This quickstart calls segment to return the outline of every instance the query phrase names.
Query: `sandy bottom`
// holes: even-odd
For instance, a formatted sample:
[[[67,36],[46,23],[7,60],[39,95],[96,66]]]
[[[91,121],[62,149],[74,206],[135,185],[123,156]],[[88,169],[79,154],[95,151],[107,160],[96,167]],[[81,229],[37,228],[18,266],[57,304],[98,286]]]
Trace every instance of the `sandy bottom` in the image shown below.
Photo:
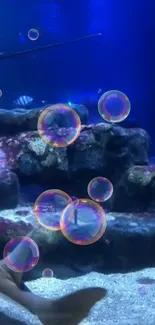
[[[147,285],[139,285],[136,280],[140,277],[150,277],[155,279],[155,269],[153,268],[132,273],[124,274],[114,274],[106,275],[93,272],[83,276],[71,278],[66,280],[62,280],[54,278],[50,279],[41,278],[37,280],[26,283],[29,288],[35,293],[45,297],[57,298],[81,288],[95,286],[105,287],[108,291],[107,297],[103,300],[96,304],[89,314],[88,318],[81,323],[83,325],[104,325],[102,324],[111,325],[140,325],[144,324],[151,325],[155,325],[155,284]],[[0,295],[0,324],[11,325],[32,325],[30,324],[38,325],[42,324],[32,315],[26,310],[3,295]],[[140,296],[139,290],[141,290],[141,294],[145,294]]]

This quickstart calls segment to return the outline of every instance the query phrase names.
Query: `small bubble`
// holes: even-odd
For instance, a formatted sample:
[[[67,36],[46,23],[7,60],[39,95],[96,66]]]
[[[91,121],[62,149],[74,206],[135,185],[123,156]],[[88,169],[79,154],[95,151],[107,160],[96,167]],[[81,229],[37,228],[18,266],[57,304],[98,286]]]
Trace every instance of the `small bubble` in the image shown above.
[[[39,37],[39,31],[36,29],[33,28],[29,30],[28,33],[28,38],[33,41],[36,41]]]
[[[53,271],[49,268],[45,268],[47,269],[44,269],[42,273],[42,277],[47,278],[52,278],[53,276]]]
[[[148,288],[146,286],[142,286],[138,288],[138,292],[140,296],[144,296],[148,294]]]
[[[103,177],[97,177],[93,179],[89,182],[87,189],[88,193],[88,194],[91,198],[93,200],[98,202],[102,202],[106,201],[112,196],[113,192],[113,186],[112,184],[107,178]]]

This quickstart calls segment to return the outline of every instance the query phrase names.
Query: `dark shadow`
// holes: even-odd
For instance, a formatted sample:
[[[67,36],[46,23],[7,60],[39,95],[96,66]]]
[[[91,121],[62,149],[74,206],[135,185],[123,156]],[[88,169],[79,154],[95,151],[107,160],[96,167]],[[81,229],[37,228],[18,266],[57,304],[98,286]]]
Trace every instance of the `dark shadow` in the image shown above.
[[[1,324],[10,325],[25,325],[25,322],[20,321],[15,319],[13,319],[8,316],[7,316],[1,312],[0,313],[0,324],[3,325]]]

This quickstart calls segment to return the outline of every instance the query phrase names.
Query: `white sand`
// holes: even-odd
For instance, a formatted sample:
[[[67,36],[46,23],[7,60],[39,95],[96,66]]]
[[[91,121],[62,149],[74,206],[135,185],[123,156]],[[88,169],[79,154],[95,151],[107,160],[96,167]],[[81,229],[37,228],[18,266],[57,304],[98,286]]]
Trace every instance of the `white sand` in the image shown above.
[[[86,287],[95,286],[105,287],[108,291],[107,297],[95,306],[90,313],[89,317],[82,322],[82,325],[128,325],[155,325],[155,284],[145,286],[148,292],[145,296],[140,296],[138,289],[140,286],[135,280],[140,277],[150,277],[155,279],[155,269],[151,269],[147,269],[133,273],[123,274],[114,274],[106,275],[93,272],[81,277],[71,278],[67,280],[61,280],[53,278],[51,279],[44,279],[42,278],[32,282],[26,283],[33,292],[42,296],[54,298],[67,294],[75,290]],[[41,324],[36,317],[32,315],[26,310],[2,295],[0,295],[0,324],[11,325],[24,325],[22,324],[31,325],[39,325]]]

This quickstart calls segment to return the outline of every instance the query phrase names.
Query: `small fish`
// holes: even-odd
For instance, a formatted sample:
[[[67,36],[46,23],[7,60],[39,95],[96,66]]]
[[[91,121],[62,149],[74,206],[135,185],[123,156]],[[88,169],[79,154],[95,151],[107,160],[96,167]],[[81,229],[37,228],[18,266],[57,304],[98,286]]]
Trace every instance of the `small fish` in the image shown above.
[[[22,108],[29,106],[30,104],[31,103],[32,103],[34,99],[32,97],[25,95],[19,97],[13,101],[13,106],[20,107],[24,107]]]
[[[155,283],[155,279],[153,279],[149,277],[140,277],[142,278],[138,278],[136,281],[140,284],[146,285],[153,284]]]
[[[33,314],[37,316],[43,325],[76,325],[80,323],[83,319],[87,317],[91,308],[99,301],[106,296],[107,290],[103,288],[97,287],[91,287],[79,290],[66,296],[55,299],[48,299],[37,295],[32,293],[26,286],[23,282],[22,279],[23,274],[15,272],[9,269],[5,263],[5,259],[0,261],[0,293],[4,294],[19,304],[23,306]],[[20,260],[20,255],[23,255],[22,249],[18,246],[18,250],[14,249],[14,251],[10,253],[14,255]]]

